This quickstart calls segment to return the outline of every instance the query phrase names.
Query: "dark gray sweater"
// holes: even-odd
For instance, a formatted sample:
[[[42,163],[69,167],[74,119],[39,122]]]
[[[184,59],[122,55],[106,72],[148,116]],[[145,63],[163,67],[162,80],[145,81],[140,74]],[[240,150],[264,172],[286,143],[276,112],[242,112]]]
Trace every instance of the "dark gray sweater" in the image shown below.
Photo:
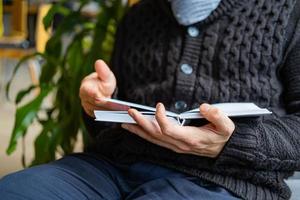
[[[163,102],[169,110],[179,112],[193,108],[204,102],[212,103],[221,102],[253,102],[262,107],[266,107],[273,111],[274,115],[254,118],[233,119],[237,128],[219,156],[213,159],[199,156],[179,154],[145,141],[132,134],[129,134],[118,126],[109,126],[94,121],[85,115],[85,121],[89,131],[94,138],[97,153],[116,161],[129,163],[141,160],[146,160],[184,172],[218,184],[244,199],[288,199],[291,192],[283,180],[288,177],[296,170],[300,170],[300,4],[300,0],[222,0],[218,8],[205,20],[193,25],[193,28],[180,26],[173,17],[170,6],[166,0],[144,0],[130,9],[119,27],[111,65],[118,82],[118,99],[154,106],[158,102]],[[191,125],[199,125],[206,122],[196,121]]]

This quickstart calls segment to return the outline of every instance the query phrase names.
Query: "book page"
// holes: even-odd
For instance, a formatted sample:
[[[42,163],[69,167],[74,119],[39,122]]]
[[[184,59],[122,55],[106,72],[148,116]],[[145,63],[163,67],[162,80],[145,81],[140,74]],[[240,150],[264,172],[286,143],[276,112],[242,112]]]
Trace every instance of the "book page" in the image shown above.
[[[256,116],[268,114],[271,114],[271,112],[265,108],[261,108],[257,106],[253,103],[220,103],[216,104],[212,104],[212,106],[216,107],[223,111],[227,116],[232,117],[243,117]],[[135,122],[128,113],[128,111],[93,111],[96,117],[95,121],[101,121],[123,123],[135,123]],[[166,112],[167,117],[173,122],[181,125],[184,124],[185,119],[198,119],[203,118],[198,108],[192,110],[179,114],[167,111]],[[123,105],[142,110],[141,112],[144,116],[150,120],[155,120],[155,113],[156,109],[152,107],[142,105],[123,101],[114,99],[103,99],[109,102],[118,104],[119,105]]]
[[[151,111],[155,112],[156,110],[156,108],[152,107],[139,104],[129,102],[120,100],[107,98],[104,98],[102,99],[111,103],[122,105],[128,106],[132,108],[143,110]],[[178,117],[178,114],[168,111],[166,111],[167,116]]]
[[[134,124],[136,123],[133,118],[129,115],[127,111],[94,111],[94,112],[96,119],[94,120],[99,121],[109,122],[124,123],[130,123]],[[152,121],[153,120],[155,120],[155,113],[153,112],[141,112],[141,115],[142,113],[144,117]],[[168,119],[174,123],[179,124],[180,122],[176,119],[174,117],[170,117],[169,115]]]
[[[240,116],[255,116],[267,114],[271,114],[271,112],[269,110],[265,109],[263,109],[259,107],[253,103],[219,103],[217,104],[213,104],[211,105],[218,108],[221,110],[227,115],[231,117]],[[180,114],[180,118],[189,119],[203,118],[199,111],[199,107],[195,109],[191,110]]]

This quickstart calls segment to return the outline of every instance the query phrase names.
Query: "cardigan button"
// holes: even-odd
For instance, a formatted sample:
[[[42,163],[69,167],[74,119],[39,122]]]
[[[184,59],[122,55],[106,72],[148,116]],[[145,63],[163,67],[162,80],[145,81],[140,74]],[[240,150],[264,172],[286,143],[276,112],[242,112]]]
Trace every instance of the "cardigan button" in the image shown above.
[[[189,26],[191,27],[188,27],[187,31],[189,35],[189,36],[194,37],[200,36],[199,35],[200,32],[198,28],[194,26]]]
[[[182,101],[176,101],[175,104],[175,109],[179,111],[182,111],[187,108],[187,106],[186,102]]]
[[[188,64],[182,64],[180,68],[181,68],[181,70],[184,74],[188,75],[192,74],[193,70],[192,66],[191,66]]]

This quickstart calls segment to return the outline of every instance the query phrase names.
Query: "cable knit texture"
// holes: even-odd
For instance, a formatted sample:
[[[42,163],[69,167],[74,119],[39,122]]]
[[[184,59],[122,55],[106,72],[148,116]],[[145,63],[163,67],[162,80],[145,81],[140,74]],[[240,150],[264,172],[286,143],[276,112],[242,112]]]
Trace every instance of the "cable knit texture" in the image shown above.
[[[179,25],[173,16],[169,3],[165,0],[144,0],[131,8],[120,25],[118,30],[116,43],[111,64],[113,70],[117,77],[118,85],[118,99],[154,106],[158,102],[163,102],[169,110],[177,112],[175,102],[179,100],[187,103],[185,110],[197,107],[204,102],[212,103],[221,102],[253,102],[262,107],[266,107],[273,111],[273,115],[256,118],[233,119],[236,128],[232,136],[218,157],[214,159],[191,155],[177,154],[169,150],[150,143],[129,133],[117,126],[110,127],[94,121],[85,115],[85,119],[88,129],[97,142],[96,146],[97,152],[120,162],[133,162],[141,160],[146,160],[184,172],[218,184],[244,199],[288,199],[291,192],[283,180],[288,177],[296,170],[300,170],[300,25],[299,21],[300,9],[300,0],[222,0],[217,8],[205,20],[193,25],[200,30],[200,34],[196,36],[190,36],[186,27]],[[193,70],[191,74],[182,73],[180,66],[185,63],[190,65]],[[192,121],[191,125],[200,124]]]

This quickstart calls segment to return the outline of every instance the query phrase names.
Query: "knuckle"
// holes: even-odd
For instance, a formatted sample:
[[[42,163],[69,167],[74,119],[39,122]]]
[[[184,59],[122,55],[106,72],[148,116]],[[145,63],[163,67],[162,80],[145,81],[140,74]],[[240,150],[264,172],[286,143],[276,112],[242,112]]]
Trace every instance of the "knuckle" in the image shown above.
[[[226,130],[228,134],[232,134],[235,129],[235,124],[234,123],[230,123],[227,127]]]
[[[149,132],[150,135],[154,138],[158,140],[160,140],[165,139],[161,133],[160,131],[154,130],[153,132]]]
[[[83,84],[81,84],[79,91],[79,95],[82,99],[84,92],[85,94],[85,87],[87,87]]]
[[[81,80],[81,86],[83,86],[87,84],[91,78],[92,74],[89,75],[85,77]]]
[[[216,154],[212,153],[208,153],[207,152],[206,157],[211,158],[216,158],[218,156]]]
[[[168,135],[172,135],[172,128],[169,126],[164,126],[160,129],[162,129],[162,131],[164,134],[170,136]]]
[[[85,111],[89,108],[88,107],[84,102],[81,102],[81,106],[83,107]]]
[[[182,145],[178,147],[179,150],[183,152],[189,152],[193,149],[192,148],[186,145]]]
[[[88,76],[84,77],[81,81],[81,86],[84,85],[88,78]]]
[[[91,87],[89,87],[89,84],[83,83],[80,88],[80,91],[83,93],[87,93],[88,95],[90,91],[91,93]]]
[[[173,148],[172,150],[177,153],[181,154],[184,153],[183,151],[177,148]]]
[[[230,124],[231,129],[234,130],[236,127],[234,123],[235,122],[233,122],[230,120],[231,123]]]
[[[158,110],[157,113],[158,118],[162,119],[164,117],[164,113],[161,112],[161,110]]]
[[[213,118],[218,119],[221,117],[221,110],[217,108],[213,108],[212,114]]]
[[[228,135],[232,134],[235,129],[235,125],[228,117],[228,120],[224,120],[223,125],[223,131]]]
[[[200,140],[192,139],[188,141],[188,144],[192,147],[197,147],[201,145],[201,141]]]
[[[127,130],[133,133],[138,134],[138,132],[136,128],[131,126],[129,126],[128,125]]]
[[[198,149],[203,150],[201,151],[206,150],[209,148],[209,145],[207,144],[200,144],[202,145],[198,146]]]

